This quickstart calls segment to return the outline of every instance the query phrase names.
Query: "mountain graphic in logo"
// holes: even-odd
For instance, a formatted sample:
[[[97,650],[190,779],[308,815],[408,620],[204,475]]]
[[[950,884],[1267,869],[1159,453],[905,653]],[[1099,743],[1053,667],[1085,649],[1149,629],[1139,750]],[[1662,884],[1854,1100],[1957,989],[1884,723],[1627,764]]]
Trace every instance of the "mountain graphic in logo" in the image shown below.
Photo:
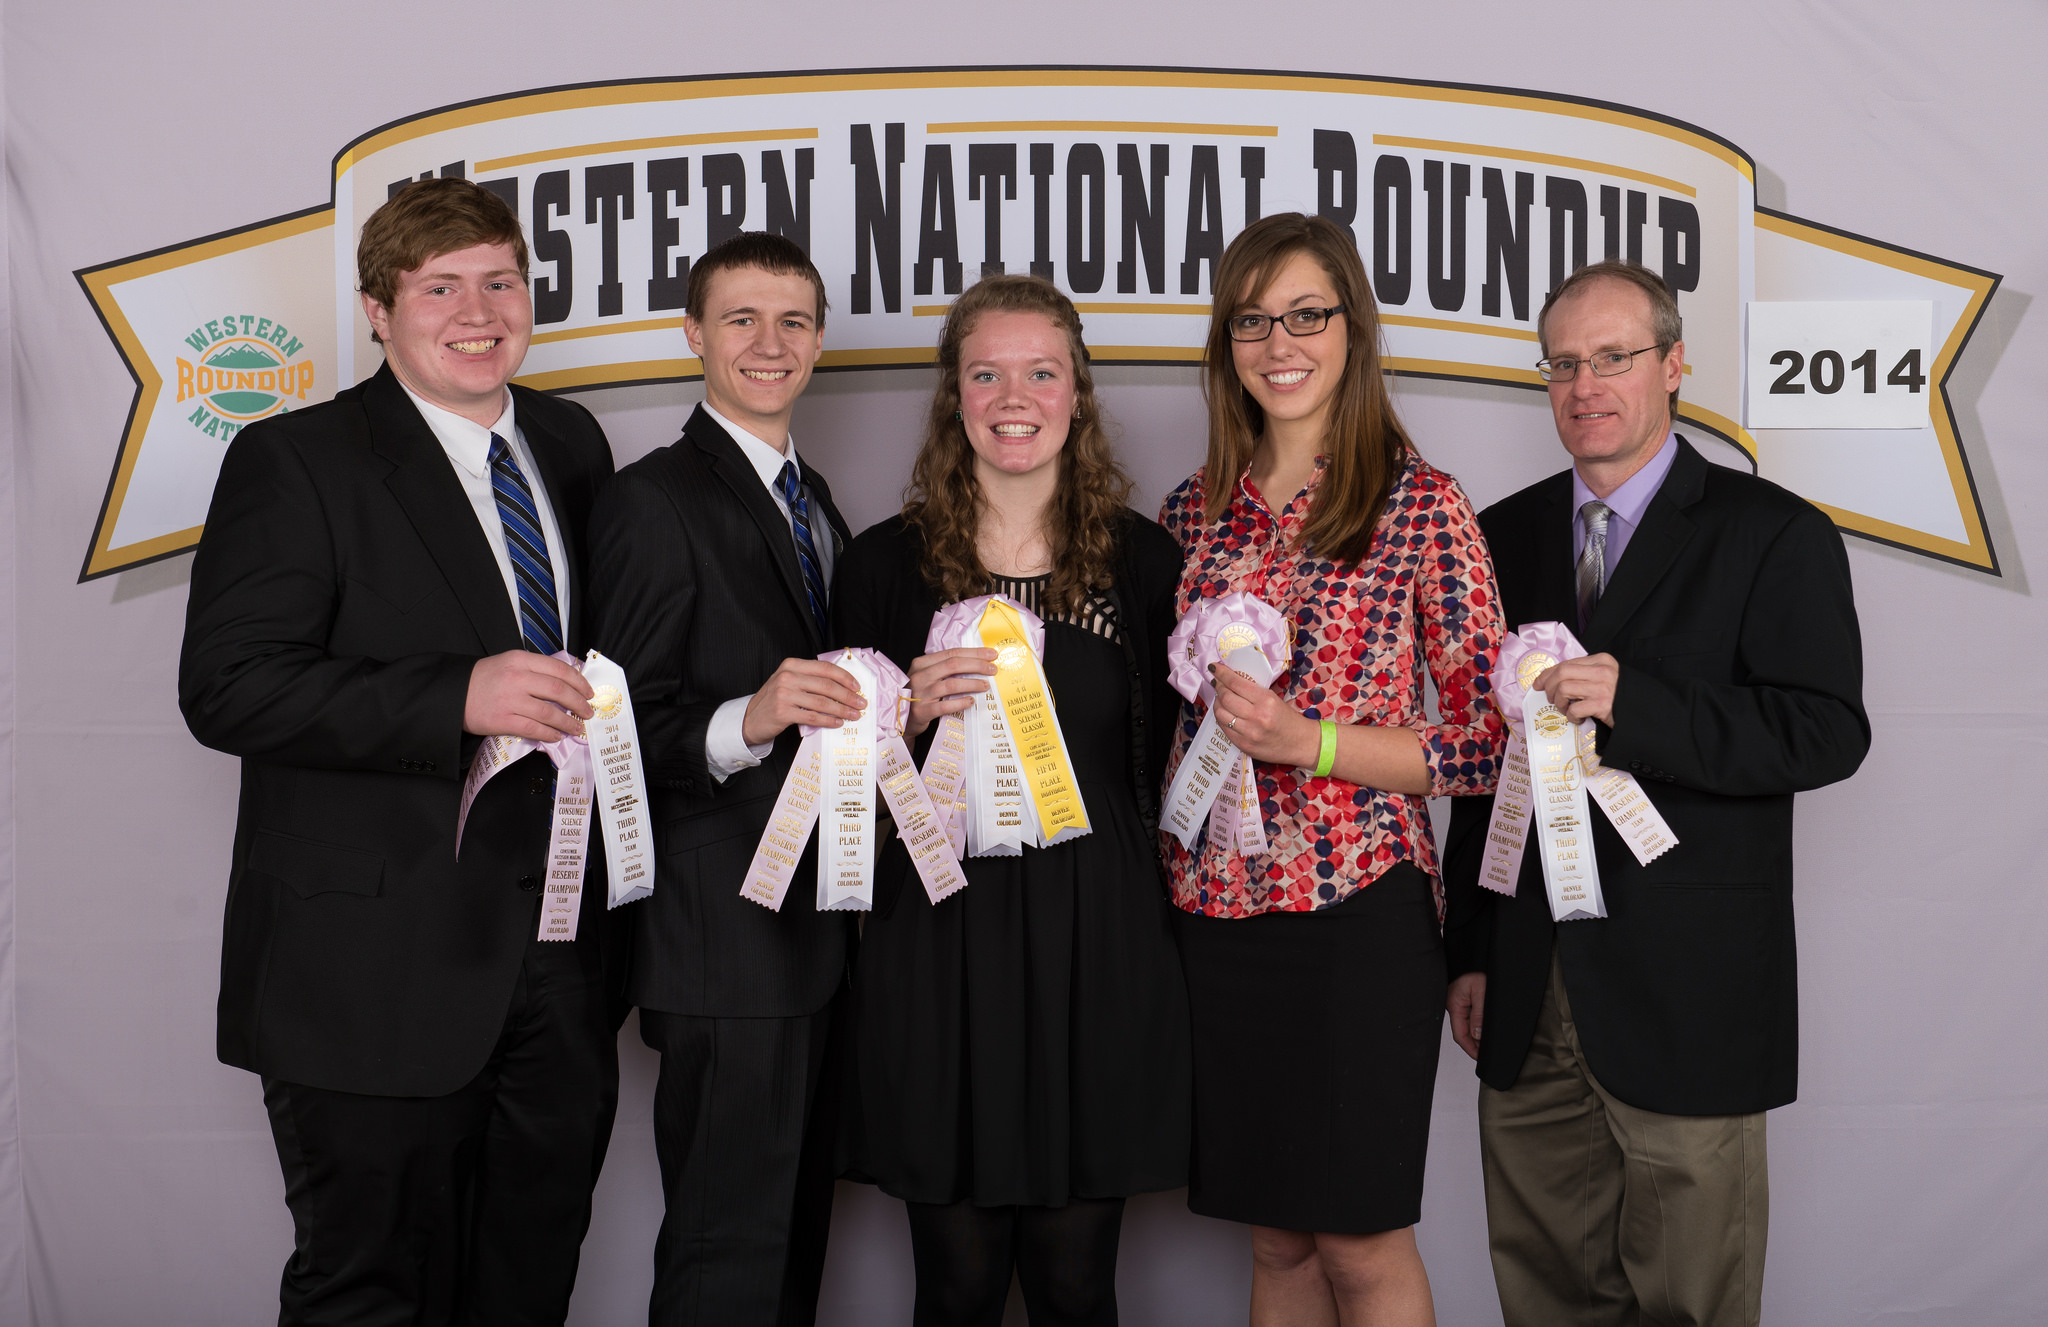
[[[304,400],[314,384],[314,367],[310,359],[296,359],[304,345],[280,323],[245,314],[207,322],[184,339],[201,355],[197,363],[177,358],[177,402],[198,401],[188,421],[211,437],[230,438],[247,424],[287,409],[288,398]]]

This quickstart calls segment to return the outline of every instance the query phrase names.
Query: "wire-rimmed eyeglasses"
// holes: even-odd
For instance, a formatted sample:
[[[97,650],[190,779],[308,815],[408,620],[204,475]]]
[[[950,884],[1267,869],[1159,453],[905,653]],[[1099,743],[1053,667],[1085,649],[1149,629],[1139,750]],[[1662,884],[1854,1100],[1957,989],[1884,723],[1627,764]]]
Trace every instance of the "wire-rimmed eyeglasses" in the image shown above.
[[[1635,357],[1652,350],[1664,349],[1664,342],[1634,351],[1606,350],[1597,352],[1583,360],[1570,356],[1551,357],[1536,362],[1536,368],[1540,377],[1547,383],[1571,381],[1575,376],[1581,363],[1590,364],[1595,377],[1611,377],[1627,372],[1632,366]]]
[[[1344,305],[1327,307],[1306,307],[1289,310],[1276,318],[1262,313],[1245,313],[1234,315],[1226,321],[1230,339],[1241,342],[1255,342],[1269,339],[1276,324],[1284,328],[1290,335],[1299,337],[1317,334],[1325,330],[1331,317],[1347,312]]]

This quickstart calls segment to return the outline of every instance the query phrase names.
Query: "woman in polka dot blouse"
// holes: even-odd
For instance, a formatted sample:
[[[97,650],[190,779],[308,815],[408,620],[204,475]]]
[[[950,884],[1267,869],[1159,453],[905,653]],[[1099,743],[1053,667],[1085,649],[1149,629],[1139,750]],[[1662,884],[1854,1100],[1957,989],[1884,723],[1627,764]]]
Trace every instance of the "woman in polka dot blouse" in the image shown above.
[[[1248,857],[1201,837],[1192,851],[1163,835],[1195,1028],[1195,1140],[1190,1208],[1254,1226],[1253,1324],[1348,1321],[1417,1325],[1433,1321],[1428,1281],[1414,1244],[1445,988],[1439,875],[1426,798],[1492,791],[1506,733],[1488,698],[1487,675],[1503,638],[1490,560],[1473,511],[1455,480],[1419,458],[1395,415],[1381,373],[1376,305],[1353,240],[1330,220],[1283,213],[1248,226],[1218,264],[1205,381],[1211,424],[1206,464],[1166,498],[1160,521],[1185,550],[1178,607],[1243,590],[1274,606],[1291,626],[1291,659],[1269,690],[1226,668],[1217,675],[1217,722],[1254,761],[1268,851]],[[1168,779],[1202,717],[1184,706]],[[1422,668],[1435,682],[1440,723],[1425,713]]]

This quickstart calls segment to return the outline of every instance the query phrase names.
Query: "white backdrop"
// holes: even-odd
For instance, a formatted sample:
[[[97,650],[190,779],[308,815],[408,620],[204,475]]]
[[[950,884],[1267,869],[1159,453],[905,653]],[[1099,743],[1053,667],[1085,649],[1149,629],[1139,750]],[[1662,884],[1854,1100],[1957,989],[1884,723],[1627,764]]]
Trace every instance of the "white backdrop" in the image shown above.
[[[2047,336],[2030,307],[2048,277],[2048,179],[2040,172],[2048,14],[2039,3],[1924,6],[1797,2],[1539,10],[1521,5],[1127,3],[674,5],[432,7],[411,3],[144,6],[80,0],[0,10],[5,265],[0,490],[13,517],[0,552],[0,948],[0,1325],[222,1324],[270,1321],[290,1224],[255,1080],[212,1056],[219,925],[235,799],[235,762],[196,746],[179,720],[173,688],[189,558],[75,583],[130,399],[129,379],[70,272],[324,201],[333,150],[382,121],[478,96],[583,80],[759,70],[976,63],[1170,64],[1364,73],[1514,86],[1622,102],[1712,129],[1754,155],[1762,204],[2006,275],[1950,388],[2005,576],[2002,580],[1850,539],[1866,641],[1874,749],[1856,780],[1800,800],[1799,891],[1804,1046],[1801,1101],[1771,1116],[1774,1215],[1764,1312],[1779,1324],[2014,1327],[2048,1318],[2048,1043],[2032,996],[2048,957],[2048,904],[2038,850],[2048,703],[2014,678],[2048,646],[2028,577],[2047,532]],[[1241,1322],[1249,1259],[1241,1228],[1191,1217],[1172,1194],[1133,1203],[1119,1276],[1128,1323]],[[894,372],[821,376],[800,408],[796,434],[860,527],[894,508],[927,375]],[[621,1111],[572,1321],[625,1324],[642,1315],[658,1201],[647,1113],[653,1065],[627,1026]],[[1484,504],[1562,466],[1542,399],[1530,392],[1406,380],[1398,399],[1424,452]],[[1485,1256],[1469,1064],[1446,1040],[1421,1240],[1444,1324],[1498,1322]],[[839,1325],[907,1322],[910,1266],[901,1208],[868,1189],[842,1185],[821,1320]],[[1203,426],[1191,371],[1111,368],[1100,375],[1146,504],[1198,463]],[[698,391],[670,385],[589,394],[622,463],[670,440]]]

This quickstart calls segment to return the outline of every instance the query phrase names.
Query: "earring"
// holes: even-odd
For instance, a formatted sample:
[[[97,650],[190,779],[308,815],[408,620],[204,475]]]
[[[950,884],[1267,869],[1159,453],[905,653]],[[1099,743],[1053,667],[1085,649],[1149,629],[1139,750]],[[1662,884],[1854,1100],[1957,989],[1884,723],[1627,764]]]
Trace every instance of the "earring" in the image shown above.
[[[962,412],[957,409],[954,413],[954,418],[958,421],[962,420]]]

